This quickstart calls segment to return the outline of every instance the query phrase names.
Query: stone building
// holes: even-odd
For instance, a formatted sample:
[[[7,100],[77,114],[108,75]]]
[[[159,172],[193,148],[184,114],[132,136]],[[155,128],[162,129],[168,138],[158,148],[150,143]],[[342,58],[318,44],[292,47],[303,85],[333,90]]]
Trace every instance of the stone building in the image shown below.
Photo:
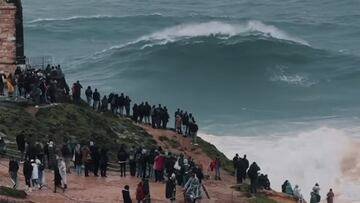
[[[17,65],[25,64],[24,50],[23,31],[23,26],[22,11],[21,0],[0,0],[0,70],[10,73],[14,71]]]

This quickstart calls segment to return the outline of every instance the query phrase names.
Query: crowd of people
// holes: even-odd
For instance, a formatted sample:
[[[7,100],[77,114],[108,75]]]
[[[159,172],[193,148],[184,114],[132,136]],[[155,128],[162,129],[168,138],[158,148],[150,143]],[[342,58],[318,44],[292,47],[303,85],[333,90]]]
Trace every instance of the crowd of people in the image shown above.
[[[233,159],[233,164],[235,172],[236,180],[237,184],[242,184],[245,179],[249,178],[250,180],[250,192],[251,194],[255,194],[257,193],[257,189],[261,189],[270,190],[271,189],[270,185],[270,181],[267,175],[268,174],[259,174],[260,168],[257,164],[258,163],[254,162],[250,165],[246,155],[245,154],[242,158],[237,154],[236,154]]]
[[[100,148],[92,141],[82,145],[71,143],[65,139],[62,145],[58,146],[51,139],[45,144],[38,141],[33,141],[32,136],[21,132],[16,137],[17,146],[20,153],[20,159],[10,158],[9,165],[9,174],[14,186],[12,187],[17,188],[18,184],[17,176],[19,168],[19,161],[23,164],[23,172],[25,179],[26,191],[41,190],[45,182],[45,173],[50,172],[54,174],[54,193],[59,187],[64,193],[67,188],[67,175],[73,171],[78,176],[83,176],[88,177],[92,175],[98,178],[100,170],[100,177],[107,177],[107,171],[109,163],[109,159],[108,150],[104,147]],[[140,147],[121,145],[117,154],[117,157],[120,168],[120,176],[125,177],[128,175],[139,178],[139,183],[136,189],[136,200],[140,202],[145,202],[150,199],[150,194],[149,181],[164,183],[165,189],[165,195],[172,203],[176,198],[176,185],[183,186],[187,198],[192,202],[194,202],[202,198],[202,181],[204,177],[202,166],[196,164],[192,158],[183,154],[175,154],[165,151],[160,147],[152,149],[148,149]],[[124,202],[130,196],[128,186],[123,189]]]
[[[246,154],[241,158],[237,153],[233,159],[233,166],[235,171],[236,181],[238,184],[242,184],[245,179],[249,178],[250,182],[250,194],[256,194],[258,189],[267,190],[271,190],[270,181],[267,174],[263,174],[259,173],[260,167],[254,161],[250,166]],[[295,198],[297,202],[301,203],[305,202],[299,186],[297,185],[293,188],[287,179],[282,185],[282,192]],[[320,192],[320,188],[318,183],[316,183],[312,190],[310,194],[310,203],[319,203],[321,200]],[[335,196],[331,188],[327,194],[327,203],[333,203],[334,197]]]
[[[116,115],[125,116],[131,118],[134,122],[146,124],[150,125],[154,128],[163,129],[167,129],[170,116],[167,107],[160,104],[156,105],[151,105],[147,102],[135,103],[130,109],[132,101],[129,96],[125,96],[124,93],[119,94],[111,93],[108,95],[104,95],[101,100],[101,95],[97,88],[93,89],[89,85],[85,91],[86,103],[96,111],[105,112],[109,111]],[[193,115],[178,109],[175,113],[175,131],[185,137],[191,137],[193,145],[197,145],[197,136],[198,126]],[[72,95],[74,103],[81,103],[81,92],[82,86],[78,80],[77,82],[73,84],[72,91]],[[130,114],[132,109],[132,115]]]
[[[282,185],[282,192],[286,194],[294,197],[297,201],[297,202],[301,203],[305,202],[305,201],[301,192],[301,190],[299,186],[297,184],[293,189],[289,180],[286,180]],[[310,203],[318,203],[321,201],[320,188],[319,184],[317,182],[310,193]],[[327,194],[327,198],[326,199],[327,203],[333,203],[334,197],[335,196],[332,190],[331,188]]]
[[[17,67],[14,73],[7,75],[2,71],[0,71],[0,96],[5,96],[5,89],[7,90],[7,94],[9,99],[14,100],[21,98],[27,99],[31,101],[36,105],[40,104],[44,104],[55,103],[62,99],[64,95],[68,95],[70,91],[61,68],[60,65],[52,66],[48,65],[45,69],[40,69],[28,68],[24,69]]]
[[[65,141],[62,146],[56,146],[52,140],[45,144],[24,139],[27,135],[22,132],[16,138],[18,149],[21,155],[20,160],[23,164],[23,172],[28,192],[37,189],[41,190],[45,182],[45,168],[50,169],[54,175],[54,193],[60,187],[64,193],[67,188],[67,175],[73,166],[76,175],[80,176],[84,173],[84,177],[89,177],[91,173],[96,176],[107,177],[107,170],[109,162],[108,149],[104,148],[99,149],[93,140],[84,145],[76,144]],[[150,198],[149,180],[165,184],[165,196],[173,203],[176,198],[176,185],[182,186],[190,202],[195,202],[202,198],[202,181],[204,177],[202,166],[196,165],[192,159],[182,154],[176,155],[165,151],[160,147],[156,149],[148,149],[131,146],[128,150],[126,145],[121,145],[117,155],[121,177],[127,176],[127,171],[131,176],[139,178],[139,183],[136,189],[136,201],[141,202],[147,202]],[[35,104],[45,104],[58,102],[61,97],[70,95],[70,90],[60,66],[48,66],[44,70],[40,69],[36,70],[29,68],[24,70],[18,67],[13,75],[6,75],[0,71],[0,96],[5,94],[5,88],[10,99],[21,97],[30,100]],[[86,103],[95,110],[101,112],[109,111],[116,115],[130,117],[134,122],[150,125],[154,128],[167,129],[170,116],[167,107],[160,104],[156,106],[145,102],[131,105],[132,100],[123,94],[111,93],[102,97],[99,91],[88,86],[85,91]],[[236,181],[240,185],[245,179],[250,178],[250,194],[256,194],[258,189],[271,190],[270,181],[267,175],[259,173],[260,168],[255,161],[250,165],[245,154],[241,159],[237,153],[233,159]],[[174,115],[175,124],[174,129],[178,134],[192,138],[192,144],[197,145],[197,136],[198,126],[193,115],[178,108]],[[293,196],[300,202],[304,201],[298,184],[293,188],[287,179],[282,186],[282,192]],[[9,174],[14,188],[18,188],[17,175],[19,168],[19,161],[12,157],[9,162]],[[83,88],[79,81],[72,84],[71,92],[72,101],[76,104],[82,104],[81,93]],[[208,170],[215,171],[214,180],[221,180],[221,160],[217,156],[210,164]],[[317,183],[311,193],[310,203],[319,203],[321,198],[319,193],[320,189]],[[122,191],[124,202],[131,202],[130,189],[127,184]],[[6,147],[4,140],[0,136],[0,155],[5,153]],[[327,203],[333,203],[334,194],[331,188],[327,195]]]

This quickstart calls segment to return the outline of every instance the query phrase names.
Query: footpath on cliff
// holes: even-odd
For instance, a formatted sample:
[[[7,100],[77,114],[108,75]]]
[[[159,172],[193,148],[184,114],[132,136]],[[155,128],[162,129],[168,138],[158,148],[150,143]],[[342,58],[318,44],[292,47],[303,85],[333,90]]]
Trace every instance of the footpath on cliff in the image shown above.
[[[183,153],[193,158],[196,164],[200,164],[203,168],[204,174],[211,177],[203,182],[209,194],[210,198],[208,199],[204,193],[201,202],[245,202],[255,203],[258,202],[270,203],[279,202],[295,202],[290,198],[275,192],[266,195],[262,194],[259,198],[249,198],[246,191],[236,191],[235,178],[226,171],[222,169],[222,180],[218,181],[213,179],[214,174],[207,171],[208,166],[212,159],[209,155],[212,150],[219,153],[214,146],[199,138],[199,146],[192,146],[190,138],[185,138],[171,130],[154,129],[147,125],[137,124],[132,123],[130,119],[116,118],[123,125],[127,125],[128,128],[118,129],[111,127],[112,131],[121,131],[123,135],[127,133],[132,136],[134,143],[139,141],[139,137],[134,136],[134,134],[140,135],[144,141],[151,143],[150,139],[155,140],[157,146],[161,146],[164,150],[178,154]],[[15,199],[0,195],[0,200],[11,200],[8,202],[34,202],[41,203],[50,202],[54,203],[67,202],[86,202],[90,203],[115,202],[122,202],[122,198],[121,191],[126,184],[130,186],[131,197],[135,203],[135,195],[136,187],[140,179],[128,176],[122,179],[116,171],[109,171],[107,178],[77,176],[73,173],[68,175],[68,189],[64,192],[53,193],[53,175],[52,171],[46,170],[46,186],[39,190],[35,190],[28,194],[26,199]],[[71,112],[71,115],[67,114],[63,116],[69,119],[74,119],[79,125],[82,119],[79,115],[85,115],[98,124],[95,128],[103,127],[107,123],[114,125],[115,120],[107,120],[106,116],[99,113],[93,112],[90,108],[80,107],[70,104],[59,104],[45,108],[24,107],[18,108],[13,105],[5,107],[0,105],[2,128],[9,127],[5,130],[10,134],[12,133],[12,128],[21,128],[23,122],[29,122],[35,130],[40,129],[46,131],[45,127],[40,125],[38,122],[51,122],[45,124],[56,126],[65,130],[72,130],[59,121],[67,122],[60,117],[62,112]],[[150,186],[151,202],[170,202],[165,197],[165,184],[150,181]],[[8,175],[8,158],[0,158],[0,186],[4,186],[8,187],[12,185]],[[25,189],[24,179],[22,172],[22,164],[20,164],[20,168],[18,176],[19,189]],[[183,202],[183,188],[177,187],[177,202]],[[15,150],[15,146],[9,144],[9,150]],[[95,125],[91,123],[88,125]],[[32,128],[28,126],[25,128]]]

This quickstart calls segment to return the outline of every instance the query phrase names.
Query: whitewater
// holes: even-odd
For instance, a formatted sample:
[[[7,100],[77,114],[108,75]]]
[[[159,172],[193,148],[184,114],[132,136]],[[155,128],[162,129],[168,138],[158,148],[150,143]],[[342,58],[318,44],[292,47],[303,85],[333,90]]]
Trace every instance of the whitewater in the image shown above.
[[[144,101],[166,104],[172,115],[178,107],[194,114],[200,126],[201,137],[212,142],[231,159],[235,153],[247,154],[250,160],[259,163],[262,173],[268,174],[274,189],[280,190],[281,185],[287,178],[293,185],[298,184],[307,200],[312,187],[318,181],[323,201],[329,188],[333,188],[336,194],[336,202],[359,202],[360,181],[359,138],[360,130],[358,126],[360,113],[358,88],[360,79],[360,19],[358,13],[360,2],[355,0],[343,1],[330,0],[320,1],[292,1],[282,2],[271,0],[181,1],[166,2],[159,0],[150,2],[121,0],[87,1],[64,0],[60,1],[51,0],[46,4],[39,0],[24,1],[26,56],[52,55],[56,63],[61,63],[69,82],[79,80],[85,85],[91,85],[102,90],[102,94],[113,92],[123,92],[132,97],[134,103]]]

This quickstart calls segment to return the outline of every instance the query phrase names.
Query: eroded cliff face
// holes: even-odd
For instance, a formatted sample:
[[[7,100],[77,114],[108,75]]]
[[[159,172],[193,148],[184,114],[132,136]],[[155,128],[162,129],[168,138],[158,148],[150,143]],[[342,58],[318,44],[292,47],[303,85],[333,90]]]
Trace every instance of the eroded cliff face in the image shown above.
[[[0,69],[8,73],[15,68],[16,60],[16,6],[12,3],[8,3],[4,0],[0,0]]]

